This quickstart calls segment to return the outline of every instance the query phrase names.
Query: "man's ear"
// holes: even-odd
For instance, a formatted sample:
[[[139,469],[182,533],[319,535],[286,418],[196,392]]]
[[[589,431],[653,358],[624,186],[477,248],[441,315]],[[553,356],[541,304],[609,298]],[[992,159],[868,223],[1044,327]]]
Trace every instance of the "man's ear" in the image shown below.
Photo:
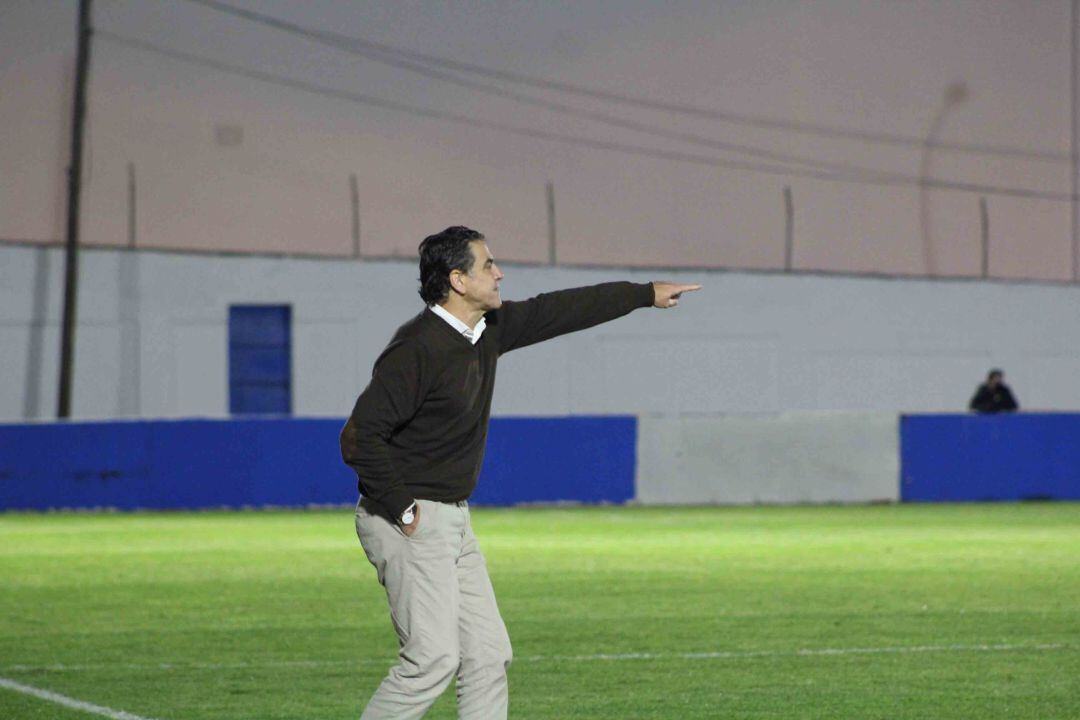
[[[464,294],[465,290],[464,284],[462,278],[463,273],[458,270],[451,271],[449,278],[450,280],[451,289],[460,294]]]

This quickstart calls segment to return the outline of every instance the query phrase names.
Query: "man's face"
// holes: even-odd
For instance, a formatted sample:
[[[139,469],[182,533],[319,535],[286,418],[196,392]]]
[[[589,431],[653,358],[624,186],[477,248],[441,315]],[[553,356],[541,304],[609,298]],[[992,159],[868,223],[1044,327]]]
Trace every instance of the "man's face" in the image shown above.
[[[485,242],[480,240],[470,242],[470,248],[473,258],[473,263],[468,273],[462,273],[460,277],[465,289],[464,298],[469,305],[485,312],[499,308],[502,303],[499,291],[499,283],[505,277],[496,264],[493,256]]]
[[[1001,384],[1003,380],[1003,375],[995,373],[990,375],[988,379],[988,383],[989,387],[995,389]]]

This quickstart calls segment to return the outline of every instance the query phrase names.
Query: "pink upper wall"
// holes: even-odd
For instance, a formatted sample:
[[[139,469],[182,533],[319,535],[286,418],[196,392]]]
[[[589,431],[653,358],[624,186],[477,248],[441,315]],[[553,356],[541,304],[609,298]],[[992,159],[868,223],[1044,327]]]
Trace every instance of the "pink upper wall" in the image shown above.
[[[784,261],[786,186],[793,196],[794,267],[801,269],[899,274],[978,275],[981,267],[980,195],[987,200],[991,275],[1067,281],[1073,273],[1070,189],[1070,3],[985,0],[930,2],[835,0],[817,2],[513,3],[296,3],[230,0],[233,4],[302,24],[485,66],[659,100],[791,123],[981,147],[979,153],[823,136],[680,116],[501,84],[506,88],[713,143],[697,144],[572,117],[411,74],[184,2],[119,0],[95,5],[97,28],[266,73],[488,122],[692,156],[695,163],[576,146],[409,114],[225,74],[97,38],[93,48],[83,225],[85,243],[117,246],[128,242],[128,163],[136,168],[136,241],[141,247],[350,255],[353,247],[349,175],[358,177],[363,254],[411,256],[420,238],[449,224],[468,224],[484,231],[500,259],[543,262],[548,258],[545,182],[554,182],[560,263],[775,268]],[[51,241],[61,238],[76,3],[10,0],[0,5],[0,239]],[[726,152],[719,143],[888,174],[893,184],[848,183],[784,173],[782,162]],[[906,181],[922,175],[950,182],[1051,193],[1053,200],[920,187]],[[222,145],[215,134],[221,126],[243,132],[240,144]],[[731,162],[779,167],[779,174],[722,165]],[[947,89],[959,83],[966,92],[946,100]]]

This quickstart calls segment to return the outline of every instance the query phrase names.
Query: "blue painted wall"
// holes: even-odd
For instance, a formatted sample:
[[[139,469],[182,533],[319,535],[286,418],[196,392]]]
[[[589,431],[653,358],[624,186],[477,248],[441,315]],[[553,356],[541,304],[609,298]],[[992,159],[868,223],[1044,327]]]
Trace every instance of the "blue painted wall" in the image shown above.
[[[478,486],[471,500],[479,504],[510,505],[525,502],[579,501],[588,503],[625,502],[634,498],[637,420],[634,416],[604,416],[600,417],[537,418],[496,418],[491,421],[485,459]]]
[[[277,418],[0,425],[0,509],[98,508],[102,507],[179,509],[353,503],[356,497],[355,476],[339,459],[338,434],[344,419]],[[900,499],[920,502],[1046,499],[1080,500],[1080,414],[1021,414],[1011,415],[905,415],[900,422]],[[496,505],[561,501],[622,503],[634,498],[637,419],[627,416],[492,419],[486,459],[473,503]]]
[[[345,419],[268,418],[264,419],[159,421],[0,425],[0,509],[94,508],[99,507],[181,509],[278,505],[338,504],[356,502],[356,475],[339,460],[338,435]],[[636,437],[635,417],[572,417],[568,418],[494,418],[491,423],[487,455],[474,503],[503,505],[564,500],[587,502],[623,502],[633,497]]]
[[[918,502],[1056,499],[1080,500],[1080,414],[1055,414],[1021,413],[996,415],[910,415],[901,418],[901,500]]]

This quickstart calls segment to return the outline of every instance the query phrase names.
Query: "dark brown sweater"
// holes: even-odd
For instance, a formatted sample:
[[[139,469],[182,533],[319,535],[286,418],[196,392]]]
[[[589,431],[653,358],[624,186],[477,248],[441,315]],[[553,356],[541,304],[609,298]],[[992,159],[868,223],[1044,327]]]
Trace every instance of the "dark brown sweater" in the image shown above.
[[[475,488],[483,459],[498,357],[505,352],[612,320],[654,303],[653,285],[616,282],[543,294],[521,302],[508,301],[486,315],[486,329],[476,346],[428,308],[401,326],[375,363],[372,379],[358,399],[339,439],[343,460],[357,472],[360,493],[380,503],[395,519],[416,499],[455,501],[467,499]]]

